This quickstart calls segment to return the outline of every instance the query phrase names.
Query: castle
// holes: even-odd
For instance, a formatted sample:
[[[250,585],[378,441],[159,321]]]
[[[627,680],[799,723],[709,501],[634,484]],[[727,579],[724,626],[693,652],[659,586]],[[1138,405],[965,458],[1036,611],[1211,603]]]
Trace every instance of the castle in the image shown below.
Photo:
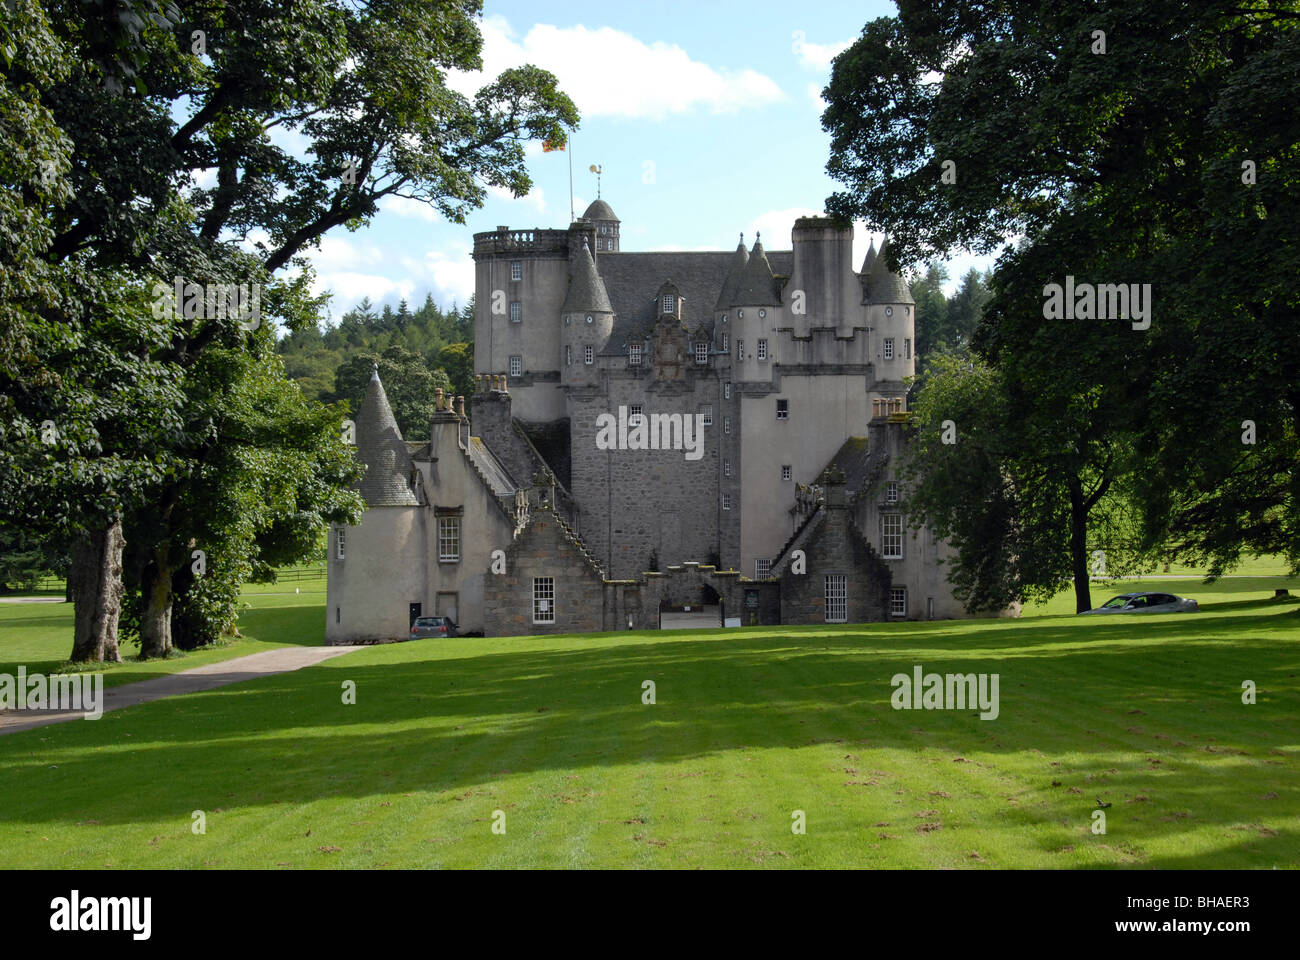
[[[376,371],[355,423],[357,454],[368,470],[359,487],[368,507],[360,524],[329,531],[327,643],[400,638],[419,614],[446,614],[464,631],[490,636],[668,627],[840,622],[965,616],[942,571],[948,545],[905,524],[898,462],[907,437],[906,380],[915,373],[914,301],[905,281],[888,267],[885,245],[853,269],[851,226],[823,217],[795,221],[790,251],[765,251],[760,238],[731,252],[624,252],[613,208],[599,198],[568,229],[498,230],[474,235],[476,392],[469,398],[440,397],[427,444],[402,440]]]

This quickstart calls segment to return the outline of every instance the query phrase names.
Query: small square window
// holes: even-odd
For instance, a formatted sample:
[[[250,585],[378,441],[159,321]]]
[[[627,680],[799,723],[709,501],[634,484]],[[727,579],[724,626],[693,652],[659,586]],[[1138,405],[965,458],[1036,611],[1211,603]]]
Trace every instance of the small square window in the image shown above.
[[[757,359],[760,361],[766,361],[768,358],[768,341],[765,339],[759,339],[757,346]]]
[[[890,616],[901,617],[907,616],[907,592],[906,588],[891,588],[890,593]]]
[[[511,356],[509,359],[509,372],[511,377],[520,377],[522,374],[522,356]]]
[[[514,323],[518,323],[522,321],[522,303],[518,301],[512,301],[510,304],[510,320]]]
[[[520,281],[522,278],[522,261],[513,261],[511,265],[511,277],[512,281]]]
[[[594,348],[591,344],[584,346],[584,364],[589,365],[594,364]]]
[[[776,420],[781,421],[788,420],[789,416],[789,403],[788,399],[776,399]]]
[[[894,338],[885,338],[883,342],[883,360],[890,361],[894,359]]]
[[[792,465],[783,465],[781,468],[781,477],[783,481],[792,481]]]

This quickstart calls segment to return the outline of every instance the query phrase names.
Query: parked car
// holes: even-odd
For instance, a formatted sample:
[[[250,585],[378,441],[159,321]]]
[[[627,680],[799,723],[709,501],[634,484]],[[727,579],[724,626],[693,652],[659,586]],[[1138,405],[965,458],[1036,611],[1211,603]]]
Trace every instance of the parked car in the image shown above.
[[[1163,613],[1196,612],[1200,609],[1197,601],[1164,593],[1140,592],[1123,594],[1112,598],[1098,608],[1082,612],[1082,614],[1145,613]]]
[[[411,627],[410,638],[435,637],[455,637],[459,635],[455,622],[445,616],[418,617]]]

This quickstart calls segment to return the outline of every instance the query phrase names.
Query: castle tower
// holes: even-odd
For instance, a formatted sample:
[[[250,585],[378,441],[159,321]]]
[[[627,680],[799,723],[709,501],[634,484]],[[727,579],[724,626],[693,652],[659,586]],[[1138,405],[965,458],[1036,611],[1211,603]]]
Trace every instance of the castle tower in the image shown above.
[[[585,237],[572,262],[567,293],[560,310],[560,338],[562,354],[561,384],[590,386],[598,383],[598,366],[596,360],[604,348],[612,332],[614,315],[605,286],[597,271]]]
[[[742,270],[731,300],[730,322],[732,343],[732,371],[735,380],[769,380],[772,339],[769,333],[774,327],[773,309],[781,304],[776,282],[759,235]]]
[[[864,302],[867,306],[867,321],[871,331],[872,361],[875,365],[876,392],[883,397],[903,396],[907,390],[905,379],[915,374],[915,302],[905,281],[888,266],[889,244],[886,238],[871,263],[869,272],[865,278],[865,293]]]
[[[368,507],[357,526],[331,526],[328,559],[326,643],[335,645],[362,640],[405,638],[409,631],[411,606],[426,602],[426,500],[423,484],[396,422],[376,367],[355,420],[356,454],[366,470],[357,487]]]
[[[596,253],[619,251],[619,230],[620,222],[609,204],[599,198],[590,204],[581,219],[591,222],[595,227]]]

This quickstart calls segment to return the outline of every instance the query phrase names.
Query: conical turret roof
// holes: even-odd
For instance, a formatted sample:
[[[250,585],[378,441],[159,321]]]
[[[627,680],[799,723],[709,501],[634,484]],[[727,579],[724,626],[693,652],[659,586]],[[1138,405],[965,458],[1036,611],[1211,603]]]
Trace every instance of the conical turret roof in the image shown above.
[[[867,304],[911,304],[915,303],[909,288],[905,281],[888,267],[888,238],[883,241],[873,261],[867,279]]]
[[[720,311],[729,308],[739,286],[745,267],[749,260],[749,252],[744,246],[742,234],[730,264],[728,272],[714,309]]]
[[[598,274],[589,249],[584,238],[583,246],[573,261],[566,298],[561,309],[561,314],[593,312],[613,313],[605,286]]]
[[[748,260],[744,267],[736,290],[731,299],[731,306],[755,306],[776,305],[780,302],[776,292],[776,286],[773,274],[760,240],[757,238]]]
[[[874,242],[874,238],[870,242],[869,248],[865,256],[860,272],[864,277],[868,275],[877,256],[877,253]]]
[[[419,502],[410,482],[414,469],[408,448],[403,440],[376,368],[368,384],[366,395],[357,414],[355,434],[358,458],[366,466],[366,475],[358,482],[358,489],[369,506],[418,506]]]

